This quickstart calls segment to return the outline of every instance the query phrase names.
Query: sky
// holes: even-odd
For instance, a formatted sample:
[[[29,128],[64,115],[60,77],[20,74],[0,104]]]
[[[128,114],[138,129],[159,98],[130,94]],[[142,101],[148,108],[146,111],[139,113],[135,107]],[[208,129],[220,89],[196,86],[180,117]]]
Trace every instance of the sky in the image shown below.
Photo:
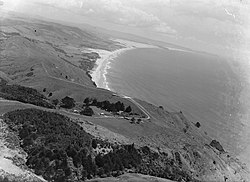
[[[126,32],[150,38],[178,44],[183,44],[184,46],[196,49],[203,47],[208,50],[211,47],[210,53],[220,48],[227,49],[239,49],[243,50],[246,46],[250,44],[250,27],[249,29],[250,22],[248,18],[250,14],[249,3],[245,0],[1,0],[3,7],[22,12],[37,14],[41,16],[48,16],[51,18],[73,21],[70,14],[74,14],[76,18],[74,18],[74,22],[84,23],[85,19],[94,21],[98,25],[108,28]],[[68,18],[64,16],[67,14]]]

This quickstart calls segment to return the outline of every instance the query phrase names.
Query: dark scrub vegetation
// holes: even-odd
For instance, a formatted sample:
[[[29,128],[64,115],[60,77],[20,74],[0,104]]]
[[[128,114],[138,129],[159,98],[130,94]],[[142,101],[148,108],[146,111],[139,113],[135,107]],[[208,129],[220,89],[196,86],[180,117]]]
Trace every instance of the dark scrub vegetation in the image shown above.
[[[94,115],[94,111],[92,110],[93,109],[88,106],[87,106],[79,113],[82,115],[90,116]]]
[[[72,98],[67,96],[65,97],[61,100],[61,104],[62,103],[60,106],[64,108],[70,109],[74,107],[75,107],[75,100]]]
[[[200,122],[196,122],[195,126],[198,128],[200,128],[201,125]]]
[[[48,180],[63,181],[70,175],[71,171],[68,164],[68,157],[72,157],[74,165],[78,167],[78,158],[87,157],[90,153],[91,141],[92,137],[84,131],[75,123],[70,121],[70,119],[62,115],[55,113],[47,112],[35,109],[27,109],[23,110],[18,110],[5,114],[5,120],[11,129],[17,132],[22,141],[21,147],[27,152],[28,156],[27,165],[34,170],[36,174],[41,175]],[[92,162],[92,158],[91,161],[89,159],[88,163]]]
[[[32,88],[22,86],[18,85],[10,85],[5,81],[0,78],[0,97],[10,100],[14,100],[25,103],[29,103],[35,105],[48,108],[54,108],[54,105],[49,102],[44,95],[43,95],[36,90]]]
[[[9,128],[17,133],[22,141],[20,145],[25,150],[28,155],[26,165],[34,170],[35,174],[42,175],[47,181],[82,181],[96,177],[117,176],[121,174],[126,170],[134,172],[152,175],[174,180],[179,181],[196,181],[180,168],[181,163],[177,153],[176,155],[177,161],[169,158],[167,155],[152,152],[149,147],[136,148],[134,144],[128,145],[116,145],[95,138],[84,131],[82,127],[73,122],[67,117],[56,113],[48,112],[36,109],[25,109],[8,112],[4,116],[4,121],[8,124]],[[105,147],[111,149],[109,152],[94,152],[96,148],[105,149]]]

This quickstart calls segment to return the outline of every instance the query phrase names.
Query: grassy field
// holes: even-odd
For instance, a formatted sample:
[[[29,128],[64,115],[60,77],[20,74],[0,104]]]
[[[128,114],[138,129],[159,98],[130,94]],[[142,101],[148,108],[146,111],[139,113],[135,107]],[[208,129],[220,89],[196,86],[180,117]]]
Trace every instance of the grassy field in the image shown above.
[[[119,48],[114,42],[97,36],[92,33],[76,28],[53,23],[46,22],[35,20],[24,21],[21,19],[11,18],[13,19],[3,19],[1,33],[3,36],[1,43],[1,47],[5,47],[4,51],[1,52],[0,63],[0,71],[2,76],[11,83],[16,83],[25,86],[31,87],[36,89],[52,100],[57,99],[61,100],[64,96],[69,96],[75,99],[77,103],[81,104],[86,97],[95,98],[99,101],[109,100],[111,103],[119,101],[123,102],[125,106],[131,105],[132,109],[139,114],[143,113],[131,102],[127,100],[113,95],[113,93],[107,90],[95,88],[94,84],[90,79],[86,72],[93,67],[98,54],[81,52],[90,48],[109,50]],[[87,67],[82,66],[86,63]]]

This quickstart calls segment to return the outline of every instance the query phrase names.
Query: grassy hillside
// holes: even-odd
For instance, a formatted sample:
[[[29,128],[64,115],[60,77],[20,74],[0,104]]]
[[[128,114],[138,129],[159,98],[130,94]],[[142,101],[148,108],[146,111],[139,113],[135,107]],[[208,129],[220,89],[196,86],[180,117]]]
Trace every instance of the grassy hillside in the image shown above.
[[[50,100],[57,99],[61,100],[64,96],[72,96],[77,102],[82,103],[86,97],[98,99],[100,101],[108,100],[112,102],[122,101],[126,106],[131,105],[136,113],[140,112],[137,107],[133,107],[134,104],[125,99],[113,95],[112,92],[102,89],[95,88],[95,84],[91,80],[87,72],[94,67],[95,62],[99,55],[93,52],[89,53],[85,52],[88,48],[96,49],[111,50],[119,48],[115,43],[108,39],[105,39],[93,33],[84,31],[78,28],[66,26],[59,24],[41,21],[32,19],[27,20],[13,17],[9,19],[3,19],[0,32],[1,36],[0,47],[4,48],[0,55],[0,72],[2,77],[10,83],[30,87],[35,89]]]
[[[245,167],[233,156],[227,151],[222,150],[223,148],[217,140],[211,138],[201,131],[193,122],[186,119],[183,113],[177,112],[172,113],[148,103],[136,99],[132,100],[120,97],[108,90],[96,88],[87,73],[93,66],[99,55],[93,52],[85,53],[88,48],[97,49],[112,50],[119,47],[112,41],[81,29],[43,21],[10,17],[2,20],[0,34],[0,77],[7,81],[0,86],[1,99],[0,104],[0,114],[4,114],[4,122],[11,131],[19,137],[18,142],[27,155],[27,159],[23,165],[50,181],[80,181],[88,178],[113,177],[105,179],[95,179],[101,181],[109,180],[140,181],[151,181],[148,177],[135,175],[125,175],[129,172],[156,176],[177,181],[212,181],[221,182],[230,181],[237,182],[244,181],[243,177],[247,172]],[[138,113],[136,121],[131,119],[133,115],[126,118],[113,112],[113,105],[119,101],[126,107],[131,106],[131,113]],[[86,107],[85,98],[90,98],[91,102],[88,107],[92,107],[96,113],[92,116],[85,116],[78,113]],[[62,108],[62,100],[65,96],[71,98],[74,103],[72,108]],[[146,112],[150,119],[141,118]],[[46,107],[51,105],[57,98],[58,102],[51,107]],[[96,99],[98,104],[91,103]]]
[[[0,78],[0,97],[9,100],[14,100],[19,101],[24,103],[28,103],[48,108],[55,108],[55,106],[48,101],[44,95],[40,93],[36,90],[32,88],[22,86],[18,85],[10,85],[4,80]]]
[[[49,74],[54,77],[78,83],[89,86],[93,86],[93,84],[86,73],[86,71],[93,68],[95,61],[99,56],[97,53],[88,53],[85,51],[89,48],[109,50],[117,49],[118,47],[110,40],[101,38],[92,33],[84,31],[78,28],[71,27],[58,24],[35,20],[25,20],[13,18],[10,19],[6,18],[1,21],[1,29],[0,33],[1,37],[0,46],[2,50],[0,60],[1,60],[0,69],[5,75],[14,81],[23,84],[30,82],[35,78],[40,78]]]

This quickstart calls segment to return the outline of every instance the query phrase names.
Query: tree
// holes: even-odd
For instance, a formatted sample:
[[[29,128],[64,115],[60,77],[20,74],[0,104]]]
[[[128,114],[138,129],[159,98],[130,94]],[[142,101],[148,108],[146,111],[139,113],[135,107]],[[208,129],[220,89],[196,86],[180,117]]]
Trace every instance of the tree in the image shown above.
[[[92,146],[95,150],[97,147],[97,143],[95,139],[93,139],[92,142]]]
[[[62,99],[62,104],[64,104],[60,106],[64,108],[70,109],[74,107],[75,107],[75,100],[74,99],[67,96]]]
[[[85,168],[87,172],[88,176],[92,173],[92,168],[93,166],[92,159],[91,155],[88,155],[87,158],[85,166]]]
[[[70,176],[71,174],[72,173],[70,168],[68,167],[67,166],[64,170],[66,176]]]
[[[101,177],[103,177],[103,176],[105,173],[103,167],[100,167],[98,170],[97,174]]]
[[[79,113],[82,115],[90,116],[94,115],[94,113],[92,109],[92,107],[91,109],[88,105],[87,107],[84,107],[86,108]]]
[[[163,106],[159,106],[160,109],[164,110]]]
[[[128,106],[125,110],[125,112],[130,113],[132,110],[130,106]]]
[[[84,103],[87,105],[89,105],[90,100],[87,96],[87,98],[85,98]]]
[[[97,104],[97,99],[93,99],[92,104],[94,106],[98,105]]]
[[[95,162],[98,167],[103,167],[104,166],[104,162],[102,157],[100,153],[95,157]]]
[[[124,109],[124,104],[119,101],[115,103],[115,107],[117,111],[124,111],[125,107]]]
[[[111,111],[111,103],[108,101],[106,100],[102,102],[102,109],[104,109],[108,111]]]
[[[54,99],[53,101],[52,99],[52,103],[56,106],[59,102],[59,100],[58,99]]]
[[[102,102],[97,102],[96,106],[99,108],[103,107],[102,106]]]
[[[82,180],[84,180],[84,182],[87,177],[87,171],[86,170],[82,170]]]
[[[27,128],[28,127],[23,127],[19,132],[19,136],[22,138],[24,138],[28,136],[30,134]]]
[[[113,112],[117,112],[118,110],[116,107],[116,105],[112,103],[112,104],[109,105],[108,111]]]
[[[124,111],[125,109],[125,107],[123,103],[121,103],[121,106],[120,111]]]
[[[69,145],[66,150],[68,156],[73,158],[73,157],[77,155],[77,151],[70,145]]]
[[[103,166],[105,173],[109,173],[108,174],[112,171],[113,166],[112,162],[110,158],[110,155],[105,155],[103,159],[104,159],[104,166]]]
[[[195,126],[198,128],[202,125],[198,122],[196,122]]]
[[[79,168],[80,167],[82,163],[82,159],[81,155],[77,154],[73,157],[73,163],[75,167]]]

